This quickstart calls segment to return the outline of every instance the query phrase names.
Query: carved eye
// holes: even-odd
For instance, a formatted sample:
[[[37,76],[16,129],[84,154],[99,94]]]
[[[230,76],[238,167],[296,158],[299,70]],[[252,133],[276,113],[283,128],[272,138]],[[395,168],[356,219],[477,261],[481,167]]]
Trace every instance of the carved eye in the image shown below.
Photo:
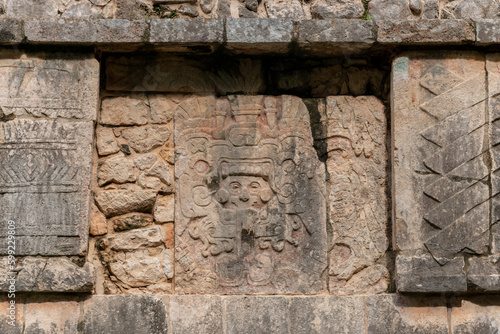
[[[250,190],[256,190],[260,189],[260,184],[257,182],[252,182],[249,186]]]
[[[237,192],[241,188],[241,184],[238,182],[231,182],[230,184],[230,188],[233,192]]]

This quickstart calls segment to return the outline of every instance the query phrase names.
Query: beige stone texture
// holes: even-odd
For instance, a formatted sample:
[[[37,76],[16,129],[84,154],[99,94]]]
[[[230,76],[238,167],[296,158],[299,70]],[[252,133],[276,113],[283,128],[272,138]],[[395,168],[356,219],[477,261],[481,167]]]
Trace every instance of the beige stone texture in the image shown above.
[[[163,239],[160,227],[156,226],[145,229],[137,229],[117,234],[110,235],[102,240],[101,247],[115,251],[123,251],[125,252],[138,250],[149,247],[155,247],[163,244]]]
[[[91,205],[90,227],[90,234],[94,236],[99,236],[103,235],[107,233],[107,223],[106,218],[103,213],[100,212],[98,208],[94,205]]]
[[[14,298],[9,298],[7,293],[2,293],[0,296],[0,330],[2,333],[17,334],[23,334],[24,311],[25,296],[20,296],[19,294],[10,296]]]
[[[175,198],[172,194],[168,196],[159,196],[156,201],[153,211],[155,222],[161,223],[174,222],[175,216]]]
[[[114,217],[109,220],[109,224],[110,223],[115,232],[127,231],[128,230],[145,227],[153,223],[153,218],[150,214],[136,213],[131,213],[125,215]]]
[[[157,191],[146,190],[142,191],[116,190],[105,191],[101,190],[96,193],[95,198],[96,203],[100,210],[108,217],[115,216],[137,211],[142,212],[149,212],[153,207],[157,195]]]
[[[98,167],[97,176],[99,185],[103,186],[109,183],[116,183],[118,184],[136,181],[136,171],[134,161],[123,154],[119,154],[106,159],[99,162]]]
[[[171,131],[169,127],[163,126],[146,126],[144,127],[135,127],[124,129],[122,132],[122,136],[128,143],[133,150],[138,153],[146,153],[157,147],[161,146],[166,143],[169,139],[171,135]]]
[[[147,104],[148,102],[145,96],[138,96],[109,97],[102,100],[100,123],[104,125],[120,126],[123,125],[143,125],[148,123],[150,119],[150,110]]]
[[[25,333],[48,333],[59,334],[74,333],[78,331],[78,325],[80,313],[80,305],[78,297],[68,296],[56,298],[49,296],[31,296],[27,299],[24,329]]]
[[[451,313],[451,333],[455,334],[468,333],[497,333],[500,329],[500,307],[498,303],[498,296],[493,295],[492,297],[487,296],[473,297],[455,300]]]
[[[98,127],[96,133],[97,131],[97,148],[99,155],[104,156],[119,152],[120,148],[119,148],[112,128],[102,127]]]

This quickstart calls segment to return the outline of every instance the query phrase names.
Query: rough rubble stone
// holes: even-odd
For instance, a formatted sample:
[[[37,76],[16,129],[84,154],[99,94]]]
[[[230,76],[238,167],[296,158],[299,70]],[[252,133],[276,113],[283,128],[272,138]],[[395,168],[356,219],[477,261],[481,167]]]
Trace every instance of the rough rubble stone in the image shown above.
[[[90,19],[97,19],[102,17],[102,12],[97,8],[91,5],[90,3],[81,2],[79,3],[75,3],[69,6],[60,17],[65,18],[69,18]]]
[[[128,333],[141,334],[168,334],[167,314],[165,306],[156,296],[142,296],[95,296],[84,302],[83,327],[83,334],[90,334],[99,333],[118,334]]]
[[[475,20],[478,19],[498,19],[500,16],[500,5],[498,1],[480,0],[465,0],[460,2],[456,1],[457,5],[453,12],[454,18],[461,19]]]
[[[98,183],[100,187],[111,182],[114,183],[122,183],[133,182],[136,180],[135,171],[135,167],[133,159],[129,159],[123,154],[113,156],[104,160],[99,162],[98,167],[97,173]]]
[[[166,278],[163,262],[164,255],[160,248],[154,252],[147,250],[139,250],[131,252],[127,252],[116,256],[115,260],[109,264],[110,273],[114,275],[118,280],[126,284],[130,287],[142,287],[155,284]]]
[[[412,14],[409,6],[406,0],[370,0],[369,3],[369,14],[372,19],[377,22],[388,20],[407,20],[412,19],[413,15]]]
[[[477,20],[475,23],[477,34],[477,44],[485,44],[496,43],[500,42],[500,22],[496,19],[483,19],[481,20]]]
[[[259,15],[255,12],[250,10],[245,7],[241,7],[237,10],[239,10],[239,17],[242,18],[259,18]]]
[[[112,125],[116,126],[127,125],[142,125],[147,124],[149,120],[150,110],[147,104],[147,101],[145,97],[138,97],[140,98],[126,96],[128,97],[117,97],[103,98],[102,103],[100,121],[101,125]]]
[[[287,318],[287,300],[283,297],[270,297],[232,296],[224,298],[226,313],[226,329],[228,333],[250,334],[253,333],[288,333]]]
[[[361,18],[365,11],[362,1],[353,0],[347,1],[332,1],[328,0],[326,1],[316,2],[312,3],[311,8],[311,14],[313,19],[357,19]]]
[[[440,4],[438,0],[427,0],[425,1],[423,17],[425,19],[438,19],[439,17],[439,8]]]
[[[55,298],[48,296],[34,296],[27,299],[25,315],[26,321],[24,325],[25,331],[27,333],[77,333],[80,313],[80,306],[79,299],[72,297],[63,297]]]
[[[199,15],[198,11],[196,7],[190,5],[182,4],[177,10],[178,13],[192,18],[196,17]]]
[[[329,272],[330,276],[330,292],[337,294],[381,293],[388,289],[389,273],[382,265],[375,265],[386,253],[388,246],[386,231],[387,218],[386,179],[387,158],[386,141],[386,126],[385,107],[377,98],[369,96],[354,97],[332,96],[326,98],[326,107],[319,106],[313,113],[318,113],[319,119],[312,127],[317,146],[326,159],[326,166],[329,177],[327,184],[329,203],[329,217],[333,233],[333,246],[330,256]]]
[[[143,155],[136,158],[134,160],[135,165],[141,170],[145,170],[151,168],[157,160],[158,158],[155,154],[149,153],[144,155]]]
[[[56,257],[52,258],[28,257],[16,258],[15,279],[17,292],[88,292],[92,290],[94,277],[93,276],[93,265],[87,262],[83,267],[79,267],[67,258]],[[0,291],[8,291],[9,287],[9,283],[6,279],[9,268],[6,256],[0,259],[1,272],[0,270]]]
[[[107,233],[107,223],[106,218],[97,208],[93,203],[91,206],[90,227],[90,234],[94,236],[98,236],[103,235]]]
[[[4,44],[17,43],[21,43],[24,37],[23,29],[22,25],[22,21],[14,19],[8,18],[2,18],[0,21],[0,43]]]
[[[148,126],[144,127],[135,127],[124,129],[122,132],[122,137],[127,141],[131,148],[138,153],[145,153],[151,151],[151,150],[164,144],[170,138],[171,132],[169,127],[161,126]]]
[[[153,211],[155,222],[162,223],[173,222],[175,217],[174,216],[175,200],[174,196],[159,196],[155,204]]]
[[[110,223],[114,230],[114,231],[118,232],[145,227],[152,224],[153,220],[152,216],[148,214],[138,213],[132,213],[121,216],[114,217],[110,219]]]
[[[300,0],[265,0],[265,7],[269,18],[290,18],[296,20],[301,20],[305,19],[304,11],[301,4]]]
[[[136,211],[143,212],[149,212],[153,207],[157,195],[156,191],[137,191],[119,190],[115,191],[111,190],[109,191],[100,191],[96,193],[95,198],[96,203],[100,210],[108,217],[120,215]]]
[[[121,233],[108,236],[102,239],[102,243],[101,247],[115,251],[125,251],[123,252],[139,250],[148,247],[156,247],[163,244],[162,232],[159,226],[156,226],[145,229],[137,229]]]
[[[325,289],[326,247],[326,218],[323,183],[325,170],[312,146],[308,111],[301,99],[293,96],[237,96],[227,98],[195,97],[182,101],[175,112],[176,151],[180,153],[175,166],[177,203],[175,224],[176,242],[176,290],[180,293],[257,293],[306,294],[317,293]]]
[[[230,0],[218,0],[217,13],[217,18],[220,19],[227,18],[231,18],[231,4]]]
[[[167,163],[162,160],[158,160],[146,173],[146,176],[151,176],[159,178],[162,182],[168,185],[170,185],[173,178],[173,174]]]
[[[480,258],[469,258],[469,267],[467,271],[467,275],[468,283],[473,285],[475,290],[480,291],[500,291],[500,256],[492,256]]]
[[[475,41],[475,35],[474,26],[465,20],[387,20],[380,22],[377,37],[378,41],[384,43],[408,43],[437,44],[442,45],[448,43],[466,43]]]
[[[255,12],[257,12],[258,7],[260,2],[260,0],[246,0],[245,3],[245,7],[249,10]]]
[[[160,94],[154,94],[148,96],[150,106],[151,110],[151,123],[156,124],[162,124],[167,123],[173,120],[173,112],[175,104],[170,97]]]
[[[386,295],[370,296],[366,297],[366,305],[367,333],[386,334],[390,334],[394,333],[405,334],[422,333],[449,334],[448,330],[446,300],[444,298],[434,297],[425,298],[414,296]]]
[[[500,307],[498,304],[498,295],[492,295],[491,297],[487,296],[464,298],[457,301],[451,311],[451,328],[450,333],[457,334],[475,333],[482,334],[497,333],[500,326],[499,320],[500,318]]]
[[[159,19],[155,19],[151,20],[151,25],[150,42],[155,43],[165,42],[178,43],[222,43],[223,41],[224,24],[223,20],[208,20],[199,18],[201,19],[177,19],[173,20]],[[185,14],[189,11],[184,11],[183,15],[198,15],[198,13],[193,11],[194,7],[189,6],[191,14]]]
[[[215,4],[215,0],[200,0],[200,7],[203,12],[203,13],[207,14],[211,13],[213,9]]]
[[[168,298],[170,314],[170,318],[172,325],[172,331],[179,334],[202,333],[223,333],[223,324],[222,301],[220,296],[174,296]]]
[[[293,333],[305,333],[303,334],[315,333],[319,334],[324,333],[341,333],[350,334],[365,333],[365,327],[364,314],[365,306],[364,297],[344,297],[322,296],[313,296],[309,297],[291,297],[289,310],[290,328],[293,328]]]
[[[6,15],[10,17],[21,18],[53,17],[56,17],[58,13],[59,0],[48,0],[44,1],[34,0],[25,0],[21,1],[17,0],[6,0]]]
[[[98,127],[96,132],[97,139],[96,144],[99,155],[104,156],[119,152],[120,151],[112,128],[104,127]]]

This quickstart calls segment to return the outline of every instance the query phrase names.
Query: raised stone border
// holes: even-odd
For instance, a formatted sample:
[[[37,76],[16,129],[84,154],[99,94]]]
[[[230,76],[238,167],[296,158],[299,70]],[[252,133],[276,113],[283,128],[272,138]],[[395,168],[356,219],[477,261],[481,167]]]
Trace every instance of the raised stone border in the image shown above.
[[[228,333],[371,333],[375,334],[394,333],[465,333],[492,332],[497,328],[500,315],[499,295],[494,295],[468,298],[444,297],[440,296],[430,297],[388,295],[339,297],[333,296],[286,297],[282,296],[220,296],[216,295],[196,296],[153,296],[143,295],[113,296],[101,295],[84,298],[69,296],[34,295],[18,299],[17,325],[29,332],[34,329],[45,330],[56,329],[70,333],[130,333],[139,334]],[[5,297],[0,297],[0,332],[5,332],[7,303]],[[9,327],[8,333],[16,333]]]
[[[20,20],[8,18],[0,20],[0,44],[38,44],[90,45],[105,49],[111,46],[113,51],[133,51],[135,46],[147,46],[164,47],[168,50],[201,52],[199,46],[208,46],[207,52],[213,51],[220,45],[239,52],[286,53],[292,46],[297,45],[301,48],[315,52],[330,53],[329,47],[348,49],[364,49],[376,45],[485,45],[498,43],[500,39],[500,20],[479,20],[475,22],[464,20],[396,20],[384,21],[377,25],[374,21],[358,20],[306,20],[249,18],[212,20],[206,19],[163,19],[141,20],[107,19],[89,20],[79,19],[32,19]]]

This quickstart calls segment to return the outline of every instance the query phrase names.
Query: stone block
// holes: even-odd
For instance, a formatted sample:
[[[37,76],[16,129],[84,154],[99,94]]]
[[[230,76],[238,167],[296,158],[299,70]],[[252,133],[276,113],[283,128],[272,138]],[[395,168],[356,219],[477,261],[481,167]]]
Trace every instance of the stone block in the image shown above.
[[[114,231],[119,232],[144,227],[152,224],[153,220],[152,216],[148,214],[135,213],[132,213],[121,216],[114,217],[110,219],[110,223],[114,230]]]
[[[144,153],[148,152],[157,147],[161,146],[167,142],[171,136],[171,127],[167,126],[155,125],[151,125],[153,126],[127,128],[122,131],[122,136],[133,150],[138,153]],[[155,165],[159,165],[158,161]],[[155,169],[155,166],[151,167]]]
[[[94,236],[98,236],[103,235],[107,233],[107,223],[106,218],[98,209],[93,203],[91,206],[90,226],[89,231],[90,229],[90,234]]]
[[[287,300],[283,297],[258,297],[242,296],[240,297],[235,296],[223,298],[226,318],[226,331],[229,333],[250,334],[257,333],[264,333],[275,334],[288,333],[287,315]]]
[[[280,53],[284,53],[288,51],[292,42],[293,28],[293,23],[292,19],[281,18],[281,19],[245,18],[234,19],[228,18],[226,21],[227,47],[237,52],[242,51],[247,54],[265,52]]]
[[[409,3],[405,0],[373,0],[369,2],[369,14],[372,19],[378,23],[382,21],[391,20],[408,20],[413,18],[413,15],[410,9]]]
[[[311,10],[311,15],[313,19],[361,19],[365,11],[363,4],[363,2],[359,1],[352,0],[350,1],[339,2],[335,1],[320,1],[312,3],[310,8]]]
[[[97,148],[99,155],[104,156],[119,152],[120,150],[118,145],[112,128],[102,127],[98,127],[96,133],[97,138],[96,143]]]
[[[162,196],[158,197],[153,210],[155,222],[161,223],[174,222],[175,200],[174,196]]]
[[[325,290],[326,246],[326,210],[324,194],[324,167],[317,157],[310,130],[308,110],[300,98],[292,96],[236,96],[228,98],[192,97],[181,102],[175,112],[175,132],[176,152],[180,153],[175,165],[177,206],[175,223],[176,245],[176,290],[181,293],[251,293],[310,294]]]
[[[480,19],[475,21],[475,25],[476,29],[477,39],[476,44],[492,44],[500,42],[500,22],[496,19]]]
[[[113,183],[120,184],[130,182],[135,182],[136,178],[135,173],[136,172],[135,165],[133,160],[128,158],[123,154],[119,154],[121,155],[116,155],[104,160],[99,162],[98,167],[97,174],[98,182],[99,186],[103,186],[109,183]]]
[[[448,324],[446,302],[444,298],[435,297],[425,298],[413,296],[389,295],[366,296],[366,307],[367,333],[386,334],[398,333],[399,334],[423,333],[444,334],[449,333]]]
[[[25,320],[25,333],[74,333],[78,332],[78,325],[80,313],[80,303],[78,298],[68,296],[63,297],[43,296],[39,296],[29,297],[26,302]]]
[[[143,20],[107,19],[75,19],[63,18],[41,19],[31,18],[24,21],[24,29],[27,40],[33,43],[62,43],[66,42],[70,43],[79,44],[109,43],[115,45],[119,43],[131,43],[131,45],[150,42],[145,38],[149,33],[149,28],[147,22]]]
[[[398,255],[396,259],[396,276],[397,288],[399,292],[460,292],[467,291],[467,281],[465,271],[465,263],[463,258],[459,257],[451,260],[441,258],[435,259],[426,253],[418,255]],[[443,266],[438,261],[446,262]]]
[[[0,296],[0,332],[4,333],[13,334],[23,334],[24,314],[24,309],[25,297],[18,294],[11,297],[14,298],[8,298],[8,294],[2,293]]]
[[[0,43],[5,44],[14,44],[21,43],[24,37],[24,34],[22,25],[22,21],[10,18],[0,18]]]
[[[305,15],[304,10],[300,1],[298,0],[265,0],[265,7],[269,18],[290,18],[296,20],[301,20],[305,19]]]
[[[102,239],[101,248],[106,248],[115,251],[132,251],[149,247],[155,247],[163,244],[163,240],[161,230],[159,226],[155,226],[145,229],[138,229],[116,234],[114,234]]]
[[[212,296],[208,295],[202,296],[176,296],[174,295],[168,298],[171,325],[173,333],[183,334],[198,333],[223,333],[223,317],[222,300],[220,296]]]
[[[115,334],[131,333],[138,334],[168,334],[167,314],[165,306],[160,299],[154,296],[149,296],[143,295],[141,296],[94,296],[84,302],[83,329],[84,334],[104,333]]]
[[[325,159],[329,178],[327,182],[329,218],[333,234],[333,246],[330,256],[329,272],[330,276],[330,292],[337,294],[379,293],[386,291],[389,283],[389,272],[384,266],[377,264],[385,255],[388,247],[388,241],[386,229],[388,219],[386,194],[387,188],[386,172],[388,156],[386,146],[386,124],[385,107],[377,98],[369,96],[354,97],[338,96],[326,97],[326,107],[319,104],[313,112],[318,114],[312,127],[317,146]]]
[[[92,290],[93,284],[93,267],[91,263],[86,263],[81,267],[72,262],[67,258],[56,257],[52,258],[25,257],[16,259],[15,273],[16,291],[21,292],[35,291],[38,292],[88,292]],[[5,279],[11,271],[7,261],[7,256],[0,258],[1,273],[0,276],[0,291],[8,291],[8,283]]]
[[[379,22],[378,27],[377,42],[384,43],[425,44],[461,44],[470,43],[475,41],[475,34],[474,27],[468,20],[444,20],[435,19],[431,20],[386,20]]]
[[[477,258],[469,258],[469,267],[467,271],[467,275],[468,283],[473,286],[475,290],[480,291],[485,291],[489,292],[494,291],[500,291],[500,256],[496,255],[498,256],[493,256]]]
[[[289,312],[290,326],[296,334],[302,333],[306,334],[313,333],[335,333],[356,334],[365,332],[365,306],[364,297],[345,297],[323,296],[313,296],[309,297],[292,297],[290,301]]]
[[[120,215],[137,211],[140,212],[151,212],[157,195],[157,191],[135,191],[119,190],[115,191],[111,190],[109,191],[99,191],[95,196],[96,203],[100,210],[108,217]]]
[[[6,14],[8,17],[21,18],[53,17],[56,17],[58,13],[59,0],[47,0],[43,1],[35,0],[25,0],[21,1],[17,0],[6,0]]]
[[[102,99],[102,102],[100,120],[100,124],[105,125],[119,126],[136,125],[144,125],[148,123],[150,119],[150,111],[146,97],[141,95],[136,96],[112,97]]]
[[[475,333],[482,334],[497,333],[500,327],[500,306],[498,305],[499,295],[493,295],[489,296],[485,295],[486,296],[463,298],[454,302],[451,312],[451,326],[450,333],[457,334]]]
[[[151,20],[151,29],[149,42],[154,43],[169,43],[212,44],[223,44],[224,24],[223,20],[213,20],[203,19],[199,19],[155,19]]]

